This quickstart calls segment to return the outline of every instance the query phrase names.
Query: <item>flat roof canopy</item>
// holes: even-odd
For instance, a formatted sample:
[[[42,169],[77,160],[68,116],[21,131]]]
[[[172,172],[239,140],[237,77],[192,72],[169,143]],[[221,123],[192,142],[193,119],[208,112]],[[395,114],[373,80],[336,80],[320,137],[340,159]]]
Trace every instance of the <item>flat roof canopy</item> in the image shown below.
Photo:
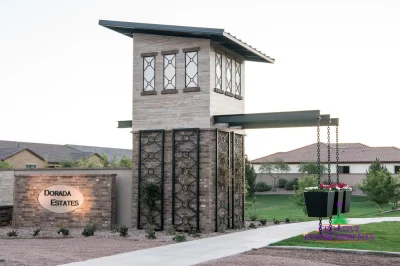
[[[133,37],[133,33],[139,33],[179,37],[196,38],[209,39],[241,55],[248,61],[252,61],[270,63],[274,63],[275,59],[268,56],[227,32],[223,29],[195,27],[179,26],[156,24],[151,24],[131,22],[114,21],[104,20],[99,20],[99,25],[103,26],[110,29],[130,37]]]
[[[214,116],[214,124],[228,124],[228,127],[238,127],[244,129],[271,128],[280,128],[303,127],[316,127],[318,117],[321,117],[320,124],[322,126],[328,126],[330,121],[333,126],[339,125],[339,118],[330,118],[330,115],[320,115],[320,110],[313,110],[311,111],[302,111],[286,112],[266,113],[244,114],[222,115]]]
[[[330,118],[330,115],[320,115],[320,110],[312,110],[310,111],[302,111],[284,112],[266,113],[244,114],[220,115],[214,116],[214,124],[226,124],[230,127],[234,127],[244,129],[280,128],[309,127],[316,127],[318,117],[321,117],[320,124],[322,126],[328,126],[330,121],[332,126],[339,126],[339,118]],[[132,120],[127,120],[125,121],[118,121],[118,128],[132,128]]]

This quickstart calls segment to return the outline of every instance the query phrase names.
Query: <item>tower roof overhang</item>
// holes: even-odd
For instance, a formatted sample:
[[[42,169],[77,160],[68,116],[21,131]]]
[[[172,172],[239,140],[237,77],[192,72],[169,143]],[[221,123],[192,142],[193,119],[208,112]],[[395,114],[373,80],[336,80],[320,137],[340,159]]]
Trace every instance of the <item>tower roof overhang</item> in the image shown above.
[[[195,27],[179,26],[156,24],[151,24],[131,22],[127,22],[103,20],[99,20],[99,25],[100,25],[132,38],[134,33],[138,33],[159,35],[180,37],[195,38],[209,39],[218,44],[243,56],[246,61],[251,61],[269,63],[274,63],[275,59],[268,56],[227,32],[223,29]]]

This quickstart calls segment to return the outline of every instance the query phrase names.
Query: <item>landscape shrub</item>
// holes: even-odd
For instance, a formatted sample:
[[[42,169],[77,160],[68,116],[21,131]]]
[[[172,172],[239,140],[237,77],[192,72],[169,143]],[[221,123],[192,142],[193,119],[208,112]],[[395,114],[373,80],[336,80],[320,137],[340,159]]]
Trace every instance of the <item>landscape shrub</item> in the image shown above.
[[[193,227],[191,227],[188,231],[188,235],[194,237],[199,237],[200,235],[200,233]]]
[[[387,169],[387,168],[380,163],[378,159],[370,165],[366,178],[358,186],[370,200],[376,204],[381,212],[383,205],[392,202],[400,202],[400,181],[398,177],[391,174]]]
[[[3,161],[0,161],[0,169],[9,169],[13,168],[13,166],[7,162]]]
[[[251,221],[255,221],[257,220],[259,216],[259,212],[257,210],[256,204],[257,198],[255,197],[253,197],[252,201],[249,205],[248,210],[248,214],[249,218]]]
[[[77,167],[77,163],[75,161],[68,159],[63,159],[60,163],[60,167],[63,168],[73,168]]]
[[[221,233],[225,233],[227,228],[226,229],[226,225],[225,224],[221,224],[219,227],[219,232]]]
[[[148,225],[148,227],[147,225],[145,229],[146,237],[146,238],[151,239],[156,239],[156,234],[154,228],[155,230],[154,226]]]
[[[290,219],[289,218],[285,218],[285,222],[288,223],[290,223]]]
[[[285,186],[288,181],[289,180],[283,179],[285,178],[280,178],[278,181],[278,187],[281,188],[285,188]]]
[[[173,241],[176,242],[185,242],[187,239],[186,235],[181,233],[176,234],[173,238]]]
[[[166,230],[166,233],[169,235],[175,235],[176,233],[176,232],[175,228],[171,226],[172,227],[168,227]]]
[[[267,221],[266,219],[260,219],[261,226],[262,225],[266,225]]]
[[[293,190],[294,188],[294,182],[295,181],[292,180],[288,181],[285,185],[285,190]]]
[[[124,154],[122,158],[121,158],[119,163],[120,167],[132,167],[132,160],[125,155]]]
[[[317,176],[313,175],[303,176],[299,181],[298,179],[298,185],[294,186],[295,192],[295,194],[290,197],[296,207],[299,207],[307,216],[307,210],[305,205],[304,192],[305,188],[308,187],[312,187],[317,185],[318,183]]]
[[[38,236],[41,230],[40,229],[36,229],[35,231],[34,229],[33,236]]]
[[[111,228],[111,232],[114,233],[116,233],[120,231],[121,226],[118,224],[112,224]]]
[[[96,230],[96,226],[94,224],[90,223],[88,224],[87,224],[82,233],[82,235],[86,237],[91,236],[93,236]]]
[[[259,213],[255,212],[251,213],[250,212],[249,217],[250,221],[256,221],[258,219],[259,215]]]
[[[9,237],[17,237],[18,235],[17,231],[15,230],[13,230],[7,233],[8,238]]]
[[[128,229],[129,231],[128,227],[124,226],[121,226],[119,230],[120,236],[126,237],[128,234]]]
[[[68,236],[69,234],[69,229],[65,228],[67,227],[61,226],[58,231],[57,233],[60,234],[60,233],[64,236]]]
[[[273,218],[273,222],[274,224],[278,224],[281,222],[275,218]]]
[[[255,189],[255,183],[257,175],[253,166],[248,159],[246,154],[245,159],[245,169],[246,193],[247,191],[246,196],[250,196],[254,195]]]
[[[272,190],[272,186],[267,185],[265,182],[257,182],[257,184],[255,186],[255,190],[256,192],[260,192],[271,191]]]

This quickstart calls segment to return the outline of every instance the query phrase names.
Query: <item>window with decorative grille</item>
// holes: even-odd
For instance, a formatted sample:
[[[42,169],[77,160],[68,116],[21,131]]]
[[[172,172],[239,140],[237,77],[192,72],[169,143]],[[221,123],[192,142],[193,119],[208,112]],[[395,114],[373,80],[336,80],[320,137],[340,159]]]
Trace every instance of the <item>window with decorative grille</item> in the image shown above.
[[[222,54],[216,53],[215,60],[215,88],[222,90]]]
[[[172,90],[176,89],[176,54],[172,54],[168,55],[164,55],[164,90]]]
[[[155,89],[155,56],[151,56],[147,57],[143,57],[143,91],[154,91]]]
[[[227,57],[226,60],[226,91],[232,93],[232,59]]]
[[[187,88],[192,87],[199,87],[198,82],[198,52],[196,51],[194,52],[189,52],[185,53],[185,85]]]
[[[235,61],[235,94],[239,96],[241,96],[241,64]]]

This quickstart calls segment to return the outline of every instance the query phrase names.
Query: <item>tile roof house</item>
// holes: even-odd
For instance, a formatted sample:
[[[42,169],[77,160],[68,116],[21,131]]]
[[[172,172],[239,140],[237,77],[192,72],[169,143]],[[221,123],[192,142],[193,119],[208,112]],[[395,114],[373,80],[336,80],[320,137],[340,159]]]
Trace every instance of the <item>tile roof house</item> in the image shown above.
[[[87,159],[99,162],[102,155],[106,154],[110,161],[115,155],[118,161],[125,155],[130,159],[132,151],[129,149],[125,149],[109,148],[89,146],[73,145],[61,145],[25,142],[7,141],[0,140],[0,161],[7,161],[16,168],[37,168],[50,167],[50,168],[58,166],[62,160],[69,160],[76,161],[84,159]]]
[[[388,170],[393,173],[398,172],[400,164],[400,149],[395,147],[370,147],[364,144],[358,143],[339,143],[339,164],[344,173],[365,173],[371,163],[377,159],[378,159],[387,166]],[[316,143],[286,152],[280,152],[259,158],[251,161],[256,169],[263,163],[280,159],[288,163],[291,168],[291,173],[298,173],[297,169],[299,164],[309,162],[317,162],[317,143]],[[327,165],[328,159],[328,145],[322,142],[320,146],[321,162]],[[335,165],[336,155],[336,144],[331,143],[331,160]],[[332,167],[333,173],[336,167]]]

